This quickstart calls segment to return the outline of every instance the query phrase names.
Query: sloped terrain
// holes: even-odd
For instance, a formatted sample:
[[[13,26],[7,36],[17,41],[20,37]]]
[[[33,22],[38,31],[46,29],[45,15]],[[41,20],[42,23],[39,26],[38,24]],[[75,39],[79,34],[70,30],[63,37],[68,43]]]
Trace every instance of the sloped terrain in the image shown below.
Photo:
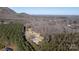
[[[24,13],[17,13],[9,8],[5,7],[0,7],[0,50],[6,50],[4,49],[8,47],[11,48],[15,51],[71,51],[73,50],[78,51],[79,49],[79,16],[77,15],[60,15],[62,16],[58,15],[31,15]],[[28,30],[28,26],[32,26],[31,27],[33,31],[32,31],[33,33],[31,34],[36,34],[35,37],[39,37],[37,36],[41,37],[39,36],[43,37],[43,40],[40,41],[39,44],[34,43],[32,40],[28,39],[27,40],[27,36],[28,35],[29,37],[30,36],[27,32],[26,30]],[[33,40],[39,41],[38,40],[34,39],[34,37],[33,38],[32,36]],[[25,32],[27,34],[27,35],[26,34],[25,36]]]
[[[12,48],[14,51],[30,51],[35,50],[31,44],[32,43],[29,43],[26,39],[24,35],[25,35],[24,32],[24,26],[23,25],[18,23],[13,24],[9,23],[11,24],[0,24],[0,50],[4,50],[4,52],[6,47]]]

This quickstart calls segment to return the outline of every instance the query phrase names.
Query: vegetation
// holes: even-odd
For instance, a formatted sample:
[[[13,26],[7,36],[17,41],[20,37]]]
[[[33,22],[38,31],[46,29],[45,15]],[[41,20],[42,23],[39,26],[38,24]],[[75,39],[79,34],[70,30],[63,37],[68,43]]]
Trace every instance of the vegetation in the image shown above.
[[[18,23],[16,24],[17,23],[13,24],[9,23],[11,24],[0,24],[0,43],[1,43],[0,46],[3,48],[2,46],[7,46],[9,44],[10,45],[14,44],[12,45],[15,45],[15,50],[26,50],[26,48],[24,44],[25,44],[24,40],[22,36],[23,36],[22,31],[23,33],[23,25]],[[5,45],[1,45],[3,43]],[[0,47],[0,49],[1,49],[1,48]]]
[[[0,50],[7,46],[7,45],[11,45],[12,47],[12,43],[15,47],[15,50],[13,47],[14,50],[21,51],[36,51],[34,50],[39,51],[68,51],[77,50],[75,51],[79,50],[79,33],[78,32],[76,33],[72,32],[74,33],[65,32],[61,33],[57,33],[50,35],[47,36],[50,38],[47,39],[46,37],[42,42],[41,41],[39,45],[37,45],[32,42],[32,43],[28,41],[27,40],[24,35],[24,28],[23,24],[15,23],[16,24],[11,23],[9,24],[0,24]]]
[[[52,35],[55,37],[51,38],[50,37],[49,35],[49,39],[51,39],[51,41],[50,42],[45,40],[44,41],[42,44],[40,49],[44,51],[74,51],[75,49],[75,51],[79,50],[79,33],[67,33],[63,32],[65,33],[61,33],[57,34],[59,33]]]

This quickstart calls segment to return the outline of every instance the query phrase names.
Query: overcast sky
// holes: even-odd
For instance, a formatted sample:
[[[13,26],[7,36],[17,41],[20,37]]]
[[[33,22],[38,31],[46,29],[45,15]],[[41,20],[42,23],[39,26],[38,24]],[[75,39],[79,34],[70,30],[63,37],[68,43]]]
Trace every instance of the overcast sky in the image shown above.
[[[77,7],[9,7],[19,13],[25,13],[33,15],[79,15],[79,8]]]

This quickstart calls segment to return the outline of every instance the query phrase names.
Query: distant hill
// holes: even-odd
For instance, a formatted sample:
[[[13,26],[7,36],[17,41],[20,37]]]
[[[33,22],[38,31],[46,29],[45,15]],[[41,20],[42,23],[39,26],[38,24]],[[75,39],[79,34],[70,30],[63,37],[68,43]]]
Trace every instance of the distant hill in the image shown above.
[[[0,7],[0,13],[5,14],[15,14],[16,12],[11,9],[7,7]]]
[[[30,20],[37,19],[35,20],[43,19],[41,20],[50,19],[50,20],[57,19],[55,20],[60,19],[65,19],[70,20],[70,19],[74,20],[79,19],[79,16],[77,15],[30,15],[26,13],[18,13],[11,9],[7,7],[0,7],[0,19],[23,19],[21,20],[28,19],[32,19]]]
[[[0,7],[0,19],[21,19],[22,17],[22,19],[27,17],[28,14],[22,13],[17,13],[13,10],[7,7]]]

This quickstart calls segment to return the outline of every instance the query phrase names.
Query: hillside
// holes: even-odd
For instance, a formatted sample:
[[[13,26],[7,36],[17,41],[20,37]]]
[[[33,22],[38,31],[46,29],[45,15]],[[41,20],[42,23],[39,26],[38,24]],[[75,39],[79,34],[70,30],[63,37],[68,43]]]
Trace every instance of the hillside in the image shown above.
[[[79,39],[78,40],[79,36],[79,15],[30,15],[26,13],[18,13],[7,7],[0,7],[0,50],[4,50],[4,49],[6,46],[11,48],[16,51],[36,51],[34,50],[39,51],[53,51],[51,50],[57,51],[55,50],[59,51],[62,50],[60,51],[65,51],[69,50],[67,51],[75,50],[79,50],[79,43],[78,45],[79,41],[78,43]],[[31,29],[28,29],[29,28]]]
[[[0,24],[0,50],[3,51],[7,51],[4,49],[8,47],[13,49],[13,51],[74,51],[72,50],[77,51],[79,51],[79,38],[78,40],[79,36],[79,33],[71,33],[65,32],[61,33],[57,33],[50,35],[48,35],[48,38],[45,38],[39,42],[39,43],[38,45],[38,41],[37,41],[39,38],[40,41],[41,37],[41,36],[38,37],[39,34],[40,33],[33,32],[37,34],[38,34],[38,35],[34,36],[37,38],[37,40],[35,41],[30,40],[35,38],[31,36],[30,37],[32,38],[28,39],[26,35],[26,39],[25,37],[24,30],[24,26],[22,24],[16,23],[14,24]],[[31,34],[34,35],[36,34]]]

